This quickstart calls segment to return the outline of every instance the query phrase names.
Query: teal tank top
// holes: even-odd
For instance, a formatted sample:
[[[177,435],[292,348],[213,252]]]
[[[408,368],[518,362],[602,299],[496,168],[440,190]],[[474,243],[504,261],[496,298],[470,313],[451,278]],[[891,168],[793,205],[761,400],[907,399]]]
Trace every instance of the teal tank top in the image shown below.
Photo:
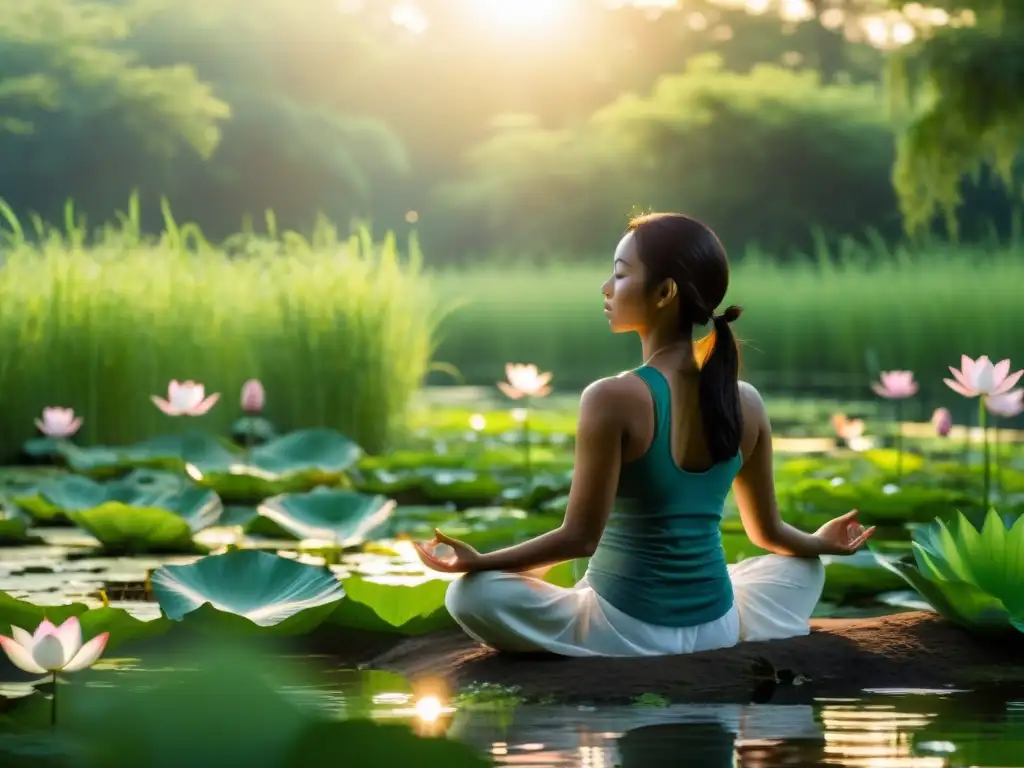
[[[649,624],[672,627],[689,627],[713,621],[725,615],[733,605],[733,594],[721,541],[720,526],[726,498],[742,463],[741,453],[702,472],[688,472],[676,466],[671,449],[671,398],[668,382],[657,369],[645,366],[632,371],[649,385],[654,404],[655,428],[652,443],[641,459],[623,465],[612,513],[587,569],[586,580],[599,596],[629,616]]]

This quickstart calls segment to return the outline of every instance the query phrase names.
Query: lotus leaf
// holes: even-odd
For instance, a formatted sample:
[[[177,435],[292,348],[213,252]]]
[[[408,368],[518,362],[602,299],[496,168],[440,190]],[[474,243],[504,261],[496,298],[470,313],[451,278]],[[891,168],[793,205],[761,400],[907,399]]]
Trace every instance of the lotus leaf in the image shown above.
[[[433,501],[453,501],[466,504],[487,504],[499,497],[505,485],[494,475],[480,474],[466,470],[441,470],[433,472],[422,487],[426,498]]]
[[[255,416],[243,416],[234,422],[231,427],[231,432],[236,441],[244,445],[255,445],[264,443],[277,437],[276,431],[271,423],[266,418]]]
[[[948,524],[939,518],[929,525],[916,526],[912,531],[912,554],[897,558],[875,551],[875,556],[882,565],[899,575],[925,598],[937,612],[949,620],[976,631],[1001,631],[1013,626],[1024,633],[1024,517],[1011,523],[991,509],[978,529],[960,512]]]
[[[299,494],[283,494],[267,500],[258,507],[258,514],[288,535],[301,539],[320,539],[329,541],[340,547],[358,546],[391,517],[396,503],[383,496],[371,496],[348,490],[337,490],[319,487],[310,492]]]
[[[29,534],[28,529],[30,518],[21,511],[13,502],[6,501],[0,496],[0,546],[5,546],[13,544],[24,544],[35,540],[36,538]]]
[[[355,443],[334,430],[317,428],[298,431],[274,439],[252,449],[248,454],[231,453],[194,460],[189,457],[187,470],[196,481],[217,490],[222,497],[232,499],[259,500],[282,493],[308,490],[318,485],[334,484],[342,480],[344,473],[355,465],[362,452]]]
[[[156,569],[150,579],[152,589],[163,613],[173,621],[184,621],[185,625],[203,631],[227,630],[244,633],[260,631],[281,635],[304,634],[316,627],[332,612],[344,595],[336,577],[326,568],[301,563],[273,554],[252,550],[232,550],[223,554],[207,556],[186,565],[166,565]]]
[[[863,550],[853,555],[847,556],[823,556],[822,560],[826,567],[826,577],[823,593],[823,599],[839,602],[844,602],[854,598],[872,597],[881,593],[898,589],[904,586],[901,579],[881,566],[869,551]]]
[[[51,437],[38,437],[27,440],[22,447],[22,451],[26,456],[38,459],[52,459],[60,456],[61,454],[59,446],[62,441]]]
[[[105,446],[81,447],[69,442],[62,442],[59,447],[60,452],[66,462],[74,471],[95,476],[105,476],[118,473],[130,468],[145,467],[179,470],[187,463],[206,465],[226,462],[230,464],[235,455],[225,442],[212,435],[197,431],[188,431],[182,434],[160,436],[128,446],[111,447]]]
[[[445,594],[449,581],[432,579],[415,586],[384,584],[353,576],[342,582],[346,598],[340,602],[330,617],[329,622],[344,627],[392,634],[419,635],[452,626],[454,622],[445,606]]]
[[[837,482],[809,479],[794,484],[784,496],[787,503],[792,505],[791,510],[797,514],[803,526],[813,528],[840,514],[855,508],[860,510],[862,519],[867,523],[874,524],[920,522],[930,519],[938,514],[952,514],[962,508],[969,508],[974,502],[974,496],[952,490],[908,485],[899,488],[871,483]]]
[[[921,455],[905,451],[899,452],[893,449],[874,449],[862,452],[861,456],[877,468],[888,474],[895,474],[901,465],[904,475],[920,471],[925,465],[925,459]]]
[[[0,634],[9,634],[11,625],[32,630],[45,618],[58,625],[71,616],[77,616],[82,624],[83,637],[90,638],[104,632],[110,632],[109,649],[126,642],[145,640],[160,635],[169,629],[169,622],[162,618],[145,621],[133,616],[123,609],[107,607],[91,608],[81,602],[55,606],[41,606],[18,599],[6,592],[0,590]]]

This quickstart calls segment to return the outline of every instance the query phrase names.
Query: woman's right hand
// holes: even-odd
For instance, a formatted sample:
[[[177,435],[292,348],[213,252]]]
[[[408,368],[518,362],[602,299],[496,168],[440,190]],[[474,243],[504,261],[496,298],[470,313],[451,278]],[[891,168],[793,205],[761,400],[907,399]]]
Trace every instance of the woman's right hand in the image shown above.
[[[861,548],[876,530],[874,526],[866,529],[856,520],[857,510],[853,510],[826,523],[814,533],[821,545],[821,554],[838,555],[851,555]]]

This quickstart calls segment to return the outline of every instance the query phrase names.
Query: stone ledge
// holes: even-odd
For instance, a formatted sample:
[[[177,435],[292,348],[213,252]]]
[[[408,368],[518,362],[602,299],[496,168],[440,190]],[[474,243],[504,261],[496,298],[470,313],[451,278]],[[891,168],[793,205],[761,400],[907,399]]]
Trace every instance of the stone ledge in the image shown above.
[[[743,703],[753,700],[780,702],[806,701],[815,696],[850,696],[866,688],[937,688],[968,685],[981,679],[1020,678],[1024,667],[1024,635],[1016,632],[993,638],[978,637],[930,613],[914,612],[869,619],[815,620],[809,636],[755,643],[743,643],[732,648],[678,656],[582,659],[540,655],[505,655],[480,646],[457,630],[404,640],[374,657],[367,666],[401,673],[414,681],[427,677],[442,678],[453,690],[474,682],[518,687],[526,697],[554,696],[563,701],[604,703],[623,702],[645,693],[659,694],[674,701]],[[811,680],[798,685],[766,683],[754,670],[766,660],[776,671],[804,675]]]

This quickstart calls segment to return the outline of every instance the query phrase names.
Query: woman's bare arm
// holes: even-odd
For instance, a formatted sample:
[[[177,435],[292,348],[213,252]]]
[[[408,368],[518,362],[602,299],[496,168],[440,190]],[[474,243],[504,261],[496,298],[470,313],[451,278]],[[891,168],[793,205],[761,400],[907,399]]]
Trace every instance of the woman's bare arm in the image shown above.
[[[559,528],[517,545],[482,555],[480,570],[501,570],[519,572],[578,558],[592,555],[603,532],[612,508],[619,481],[625,423],[622,404],[624,398],[630,397],[629,384],[620,379],[610,378],[593,383],[583,392],[576,436],[574,471],[565,518]]]
[[[829,547],[816,535],[803,532],[782,520],[777,503],[773,474],[773,448],[770,422],[762,399],[756,389],[744,384],[741,388],[745,429],[757,428],[756,439],[753,446],[734,482],[733,488],[745,531],[755,545],[776,554],[800,557],[814,557],[823,554]]]

